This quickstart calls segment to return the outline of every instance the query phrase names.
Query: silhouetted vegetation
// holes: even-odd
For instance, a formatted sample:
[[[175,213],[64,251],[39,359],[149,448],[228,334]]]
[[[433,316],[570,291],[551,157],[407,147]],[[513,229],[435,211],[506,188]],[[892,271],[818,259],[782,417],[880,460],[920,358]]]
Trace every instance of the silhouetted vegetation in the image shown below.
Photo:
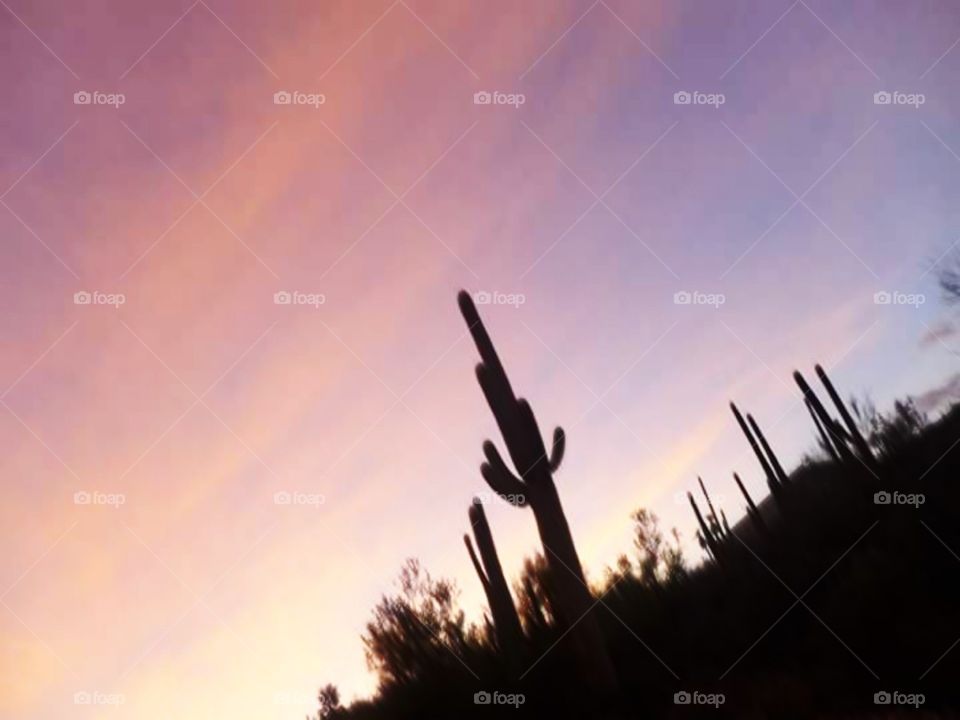
[[[725,483],[740,488],[745,516],[731,526],[700,479],[701,499],[688,495],[706,560],[695,567],[686,563],[677,531],[665,532],[649,509],[634,510],[634,548],[619,557],[596,586],[587,585],[553,480],[563,454],[564,435],[558,428],[553,450],[546,450],[529,403],[516,398],[495,349],[468,297],[460,304],[483,360],[476,373],[508,447],[516,475],[488,440],[482,474],[492,488],[517,507],[532,507],[544,552],[526,560],[510,594],[481,505],[473,505],[469,516],[480,552],[478,559],[467,536],[469,555],[487,594],[492,616],[467,625],[452,582],[433,579],[413,560],[402,568],[398,595],[382,598],[363,637],[370,666],[379,679],[378,696],[342,709],[335,687],[321,690],[319,718],[461,718],[465,717],[614,718],[744,717],[748,718],[905,717],[915,711],[903,699],[921,692],[928,717],[946,717],[960,700],[960,521],[960,406],[931,422],[910,399],[897,402],[889,414],[879,413],[868,401],[845,402],[823,367],[814,370],[836,417],[799,372],[794,376],[812,418],[811,437],[821,450],[787,473],[757,421],[730,405],[772,494],[752,499],[737,473]],[[724,702],[717,707],[678,703],[685,692]],[[876,705],[877,692],[901,693],[899,704]],[[496,691],[501,703],[484,703]]]

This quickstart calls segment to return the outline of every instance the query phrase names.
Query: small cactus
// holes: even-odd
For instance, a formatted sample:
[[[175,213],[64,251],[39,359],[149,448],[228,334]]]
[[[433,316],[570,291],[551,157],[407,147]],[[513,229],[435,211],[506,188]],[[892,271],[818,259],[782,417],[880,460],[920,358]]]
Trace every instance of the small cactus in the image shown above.
[[[491,531],[482,504],[475,498],[469,510],[469,517],[481,559],[477,558],[469,534],[464,534],[464,541],[487,598],[493,621],[497,643],[501,650],[509,658],[515,658],[522,648],[522,632],[518,614],[508,587],[496,549]]]
[[[852,443],[863,461],[871,468],[876,468],[876,459],[871,450],[868,443],[860,432],[855,422],[822,366],[816,364],[815,371],[825,388],[845,424]]]
[[[722,538],[723,532],[723,528],[721,524],[706,488],[701,477],[698,475],[698,482],[702,492],[706,500],[709,511],[708,518],[711,530],[716,538]]]
[[[605,694],[617,690],[616,675],[595,616],[591,612],[596,602],[587,584],[582,567],[553,478],[562,461],[565,447],[565,435],[561,428],[555,428],[550,453],[546,449],[533,410],[526,400],[516,396],[500,359],[469,294],[462,290],[458,296],[459,307],[482,359],[476,367],[477,378],[503,438],[516,474],[506,464],[493,442],[488,440],[482,445],[486,460],[481,467],[481,473],[488,484],[496,493],[513,499],[513,505],[532,508],[551,575],[555,584],[559,615],[569,629],[586,683],[595,691]]]
[[[828,435],[818,416],[809,400],[805,399],[805,404],[812,419],[817,429],[820,436],[821,446],[835,462],[840,462],[840,457],[832,439]]]
[[[738,474],[734,471],[733,477],[737,485],[744,497],[747,503],[747,510],[748,514],[756,525],[762,529],[766,527],[758,508],[747,491]]]
[[[735,404],[731,402],[730,407],[742,431],[747,439],[757,458],[763,470],[766,477],[768,486],[773,494],[777,492],[778,486],[777,480],[771,467],[763,452],[759,446],[751,431],[739,410]]]
[[[752,415],[747,413],[747,420],[752,431],[759,442],[764,452],[767,457],[779,484],[784,485],[788,483],[789,479],[778,459]]]
[[[699,525],[699,533],[702,540],[701,546],[708,550],[710,555],[719,563],[720,561],[719,542],[705,520],[694,498],[692,493],[688,492],[687,496]]]
[[[819,419],[823,429],[830,438],[841,461],[845,463],[852,463],[855,458],[846,441],[845,434],[833,418],[828,413],[812,389],[799,371],[795,371],[793,377],[803,394],[806,401]]]

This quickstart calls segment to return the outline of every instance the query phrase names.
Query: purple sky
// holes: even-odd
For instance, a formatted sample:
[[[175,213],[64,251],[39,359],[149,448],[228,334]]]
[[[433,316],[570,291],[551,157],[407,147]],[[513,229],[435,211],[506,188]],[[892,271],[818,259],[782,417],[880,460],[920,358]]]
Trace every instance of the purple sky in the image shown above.
[[[518,391],[530,399],[544,428],[561,423],[569,433],[567,460],[557,480],[584,563],[595,580],[630,544],[630,511],[644,505],[681,530],[692,553],[693,518],[681,496],[702,474],[731,518],[741,515],[732,469],[760,496],[763,480],[726,407],[731,398],[755,414],[788,466],[813,447],[814,435],[789,373],[823,362],[845,394],[868,394],[884,409],[897,397],[957,385],[956,328],[936,289],[937,273],[959,237],[960,12],[952,2],[603,2],[406,0],[399,2],[3,2],[0,128],[0,332],[0,433],[3,483],[0,638],[6,668],[0,711],[12,717],[92,717],[109,708],[73,704],[77,691],[118,698],[129,717],[294,717],[311,710],[317,685],[335,681],[348,697],[372,690],[359,638],[365,619],[408,555],[458,582],[471,619],[479,617],[482,594],[460,541],[471,496],[486,490],[478,471],[484,437],[499,439],[472,372],[477,358],[455,306],[458,288],[523,301],[480,307]],[[509,575],[538,547],[531,514],[495,503],[487,511]],[[76,504],[76,492],[123,494],[122,507]],[[77,291],[123,296],[123,305],[75,304]],[[276,505],[278,491],[323,496],[323,504]],[[523,96],[513,104],[474,104],[478,91]],[[315,305],[274,303],[283,290],[325,300]],[[282,91],[300,93],[294,105],[273,103]],[[77,92],[100,93],[91,104],[75,104]],[[693,93],[693,104],[675,104],[677,92]]]

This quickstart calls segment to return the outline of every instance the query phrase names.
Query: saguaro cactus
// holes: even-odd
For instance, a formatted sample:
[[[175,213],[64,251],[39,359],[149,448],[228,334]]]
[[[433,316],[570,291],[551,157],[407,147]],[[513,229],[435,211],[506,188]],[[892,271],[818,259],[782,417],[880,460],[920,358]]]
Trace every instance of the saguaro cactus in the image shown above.
[[[705,520],[694,498],[692,493],[688,492],[687,496],[697,520],[700,528],[700,532],[706,547],[711,555],[718,563],[720,562],[719,541]]]
[[[494,416],[517,474],[509,469],[492,441],[482,444],[486,460],[481,467],[482,476],[496,493],[514,499],[514,506],[532,507],[557,597],[558,611],[574,642],[584,679],[596,692],[607,693],[616,690],[616,677],[595,616],[591,612],[595,602],[587,585],[578,554],[552,477],[561,463],[565,446],[565,437],[561,428],[555,428],[552,448],[548,455],[532,408],[526,400],[515,395],[500,359],[469,294],[462,290],[458,297],[459,307],[482,359],[476,368],[477,379]]]
[[[758,459],[767,479],[767,484],[773,494],[778,491],[778,483],[773,471],[763,452],[755,439],[742,415],[735,404],[731,402],[730,407],[741,429]]]
[[[871,450],[868,443],[860,432],[858,427],[822,366],[818,364],[815,367],[815,371],[835,406],[845,425],[852,442],[861,458],[872,468],[876,468],[876,459]]]
[[[522,633],[519,617],[507,584],[482,504],[475,498],[469,510],[469,517],[481,559],[477,558],[469,534],[464,534],[464,541],[487,598],[493,621],[497,642],[502,652],[509,658],[516,657],[521,647]]]
[[[733,477],[737,485],[744,497],[747,503],[747,508],[748,514],[757,526],[761,527],[765,527],[762,517],[756,505],[747,491],[738,474],[734,471]]]
[[[747,413],[747,421],[753,433],[759,442],[779,483],[783,485],[789,482],[789,479],[778,459],[752,415]]]
[[[794,379],[803,394],[806,401],[820,421],[821,425],[832,441],[838,455],[843,462],[854,462],[855,458],[847,444],[843,432],[826,410],[817,396],[799,371],[794,371]]]
[[[827,433],[822,424],[818,416],[809,400],[805,399],[805,404],[812,419],[817,429],[821,439],[821,444],[830,457],[836,462],[840,462],[840,457],[833,441]]]
[[[702,477],[698,476],[698,482],[702,492],[706,500],[709,511],[708,517],[711,530],[718,539],[722,537],[723,533],[723,527],[713,505],[704,483]]]

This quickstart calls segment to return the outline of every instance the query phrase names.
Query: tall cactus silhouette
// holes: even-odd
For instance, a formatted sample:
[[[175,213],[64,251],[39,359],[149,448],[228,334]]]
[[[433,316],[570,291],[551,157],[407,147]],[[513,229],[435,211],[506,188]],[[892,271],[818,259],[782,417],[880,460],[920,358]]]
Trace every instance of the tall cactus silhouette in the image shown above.
[[[721,538],[724,530],[719,518],[716,512],[711,499],[703,481],[701,476],[697,477],[699,485],[707,503],[709,513],[708,517],[710,528],[714,535],[717,539]]]
[[[476,369],[477,379],[494,416],[517,474],[509,469],[492,441],[484,441],[483,448],[486,460],[481,467],[481,473],[490,487],[500,495],[515,498],[513,505],[532,508],[557,596],[558,610],[574,642],[584,678],[595,691],[606,693],[616,690],[616,676],[595,616],[590,611],[596,603],[586,583],[582,567],[552,475],[560,467],[565,447],[565,435],[561,428],[556,428],[550,454],[546,449],[532,408],[526,400],[516,396],[499,357],[469,294],[462,290],[458,296],[459,307],[481,357]]]
[[[700,530],[700,534],[703,539],[702,545],[707,549],[712,557],[719,563],[720,561],[719,544],[719,540],[706,522],[698,506],[692,493],[688,492],[687,497],[698,522]]]
[[[835,462],[840,462],[840,457],[835,446],[834,442],[827,433],[822,424],[820,419],[814,409],[813,405],[805,398],[805,404],[820,437],[822,447]]]
[[[748,413],[746,417],[748,423],[753,433],[759,442],[761,446],[780,485],[788,484],[789,479],[778,459],[752,415]]]
[[[735,404],[731,402],[730,407],[742,431],[755,454],[765,474],[771,493],[776,493],[779,489],[776,477],[768,461],[739,410]]]
[[[829,437],[841,461],[848,463],[855,461],[854,455],[847,444],[844,432],[829,414],[813,390],[799,371],[794,371],[793,377],[804,396],[805,400],[819,419],[824,431]]]
[[[516,658],[522,646],[522,631],[517,611],[501,566],[492,535],[482,504],[478,499],[474,499],[468,513],[480,558],[475,553],[469,534],[464,534],[464,541],[487,598],[493,621],[497,643],[507,658]]]
[[[876,459],[863,435],[861,434],[857,425],[830,379],[820,364],[815,365],[815,371],[826,390],[846,426],[850,438],[860,457],[872,468],[876,467]]]
[[[765,527],[762,517],[756,505],[743,484],[741,479],[738,474],[739,473],[734,472],[733,477],[736,483],[747,503],[747,513],[758,527]]]

